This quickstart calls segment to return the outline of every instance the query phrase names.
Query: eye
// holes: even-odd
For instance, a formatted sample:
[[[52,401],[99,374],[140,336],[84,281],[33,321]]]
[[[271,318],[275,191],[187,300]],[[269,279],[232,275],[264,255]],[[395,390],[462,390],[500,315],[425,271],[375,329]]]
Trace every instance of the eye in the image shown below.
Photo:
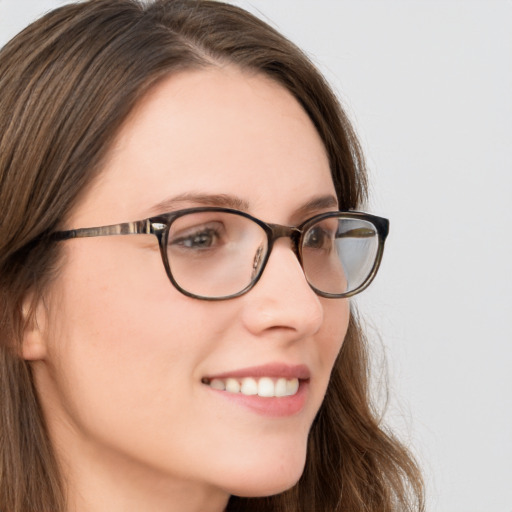
[[[171,246],[193,250],[205,250],[214,248],[222,244],[222,230],[220,226],[204,226],[193,227],[175,234],[169,238],[168,244]]]
[[[316,225],[309,229],[307,232],[303,243],[304,247],[312,249],[320,249],[327,250],[331,248],[333,243],[333,231],[321,225]]]

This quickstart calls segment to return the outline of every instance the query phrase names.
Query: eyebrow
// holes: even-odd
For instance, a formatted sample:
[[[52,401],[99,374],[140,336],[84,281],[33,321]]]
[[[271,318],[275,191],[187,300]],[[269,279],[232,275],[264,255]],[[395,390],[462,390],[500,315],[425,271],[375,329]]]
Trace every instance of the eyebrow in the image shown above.
[[[334,208],[338,209],[338,201],[336,197],[332,195],[326,195],[313,198],[298,208],[295,213],[298,217],[304,217],[313,213],[323,210],[327,209]]]
[[[175,211],[184,206],[188,207],[199,206],[208,206],[228,208],[243,211],[248,213],[250,208],[247,201],[239,197],[227,194],[184,193],[164,200],[149,208],[149,216]],[[303,218],[318,211],[333,208],[338,208],[338,202],[335,196],[331,195],[313,197],[293,212],[293,217]]]
[[[236,196],[225,194],[212,194],[190,193],[184,193],[164,200],[151,207],[149,212],[153,214],[160,214],[174,211],[180,208],[185,204],[189,206],[209,206],[229,208],[239,210],[246,212],[250,209],[248,202]]]

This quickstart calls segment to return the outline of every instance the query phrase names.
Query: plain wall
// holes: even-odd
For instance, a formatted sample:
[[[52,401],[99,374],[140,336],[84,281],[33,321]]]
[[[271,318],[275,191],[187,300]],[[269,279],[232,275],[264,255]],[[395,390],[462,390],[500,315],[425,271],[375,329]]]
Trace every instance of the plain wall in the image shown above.
[[[377,355],[385,353],[389,365],[390,397],[388,420],[420,458],[428,481],[429,510],[441,512],[512,512],[512,336],[512,2],[503,0],[255,0],[239,2],[280,29],[308,53],[334,86],[352,118],[366,151],[372,182],[369,210],[391,219],[391,230],[381,271],[373,285],[356,301],[365,318]],[[45,10],[66,2],[54,0],[0,0],[0,45]]]

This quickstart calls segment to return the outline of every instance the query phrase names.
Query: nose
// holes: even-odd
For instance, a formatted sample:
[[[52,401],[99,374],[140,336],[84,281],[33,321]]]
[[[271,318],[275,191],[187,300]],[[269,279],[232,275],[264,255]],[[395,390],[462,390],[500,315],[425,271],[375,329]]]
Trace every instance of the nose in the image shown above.
[[[277,333],[291,340],[299,339],[314,335],[319,330],[323,323],[324,313],[320,297],[313,291],[307,282],[302,268],[294,251],[289,238],[280,238],[275,244],[261,278],[251,291],[245,295],[245,302],[242,319],[246,327],[252,334],[258,336],[268,333]]]

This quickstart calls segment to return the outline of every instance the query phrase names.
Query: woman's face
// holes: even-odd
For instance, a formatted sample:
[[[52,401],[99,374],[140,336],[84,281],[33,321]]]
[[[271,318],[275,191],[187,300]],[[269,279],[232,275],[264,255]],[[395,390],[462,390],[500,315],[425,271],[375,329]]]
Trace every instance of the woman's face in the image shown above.
[[[32,366],[52,437],[72,483],[115,470],[116,478],[131,478],[142,485],[145,475],[223,493],[254,496],[273,494],[294,485],[303,471],[308,431],[324,397],[331,370],[347,330],[349,311],[348,301],[319,298],[308,285],[288,239],[277,240],[262,278],[250,292],[235,299],[213,302],[190,298],[175,290],[166,276],[154,235],[135,235],[75,239],[62,243],[63,262],[59,277],[49,290],[47,326],[39,335],[43,349]],[[65,228],[90,227],[137,220],[172,210],[205,205],[240,207],[268,223],[296,225],[315,214],[338,209],[325,149],[310,119],[292,96],[280,86],[259,75],[247,74],[230,67],[181,73],[170,77],[144,98],[121,131],[100,177],[75,209]],[[299,391],[291,397],[259,397],[217,390],[207,383],[213,379],[271,378],[300,379]]]

